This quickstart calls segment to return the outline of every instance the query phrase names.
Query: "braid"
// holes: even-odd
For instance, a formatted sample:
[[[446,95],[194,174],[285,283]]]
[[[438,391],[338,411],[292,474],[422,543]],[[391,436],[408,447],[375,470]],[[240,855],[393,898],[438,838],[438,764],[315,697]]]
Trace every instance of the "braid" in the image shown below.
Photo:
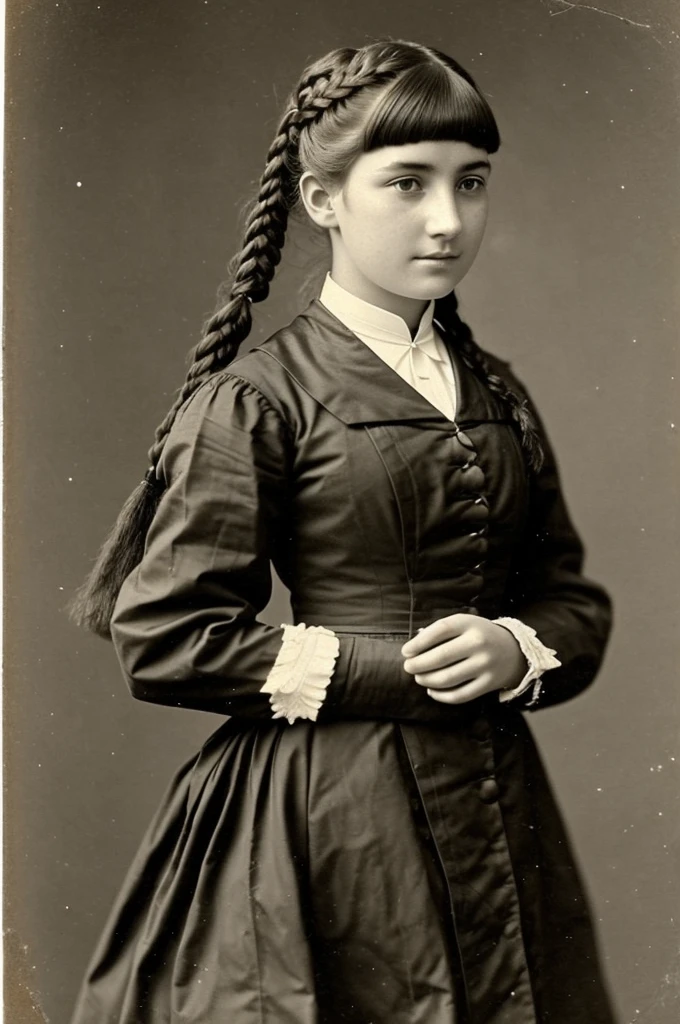
[[[296,155],[301,131],[320,119],[329,108],[379,79],[381,69],[362,68],[358,74],[352,74],[352,59],[356,51],[348,49],[341,51],[348,65],[314,71],[303,78],[297,91],[296,103],[287,110],[279,124],[276,135],[268,151],[257,198],[247,220],[242,249],[232,261],[233,277],[227,303],[211,315],[204,327],[204,335],[194,350],[186,381],[173,405],[156,431],[154,443],[148,453],[150,464],[149,476],[158,463],[165,441],[179,410],[203,381],[229,364],[252,328],[251,303],[266,300],[284,245],[289,212],[295,201],[293,182],[297,167]]]
[[[185,382],[164,419],[157,428],[148,456],[150,464],[144,478],[126,501],[89,574],[67,607],[72,621],[107,639],[110,635],[110,621],[122,583],[143,557],[147,532],[155,514],[164,487],[156,471],[167,437],[181,407],[207,378],[225,368],[233,360],[252,327],[251,303],[266,300],[284,245],[289,213],[295,204],[299,171],[298,151],[301,133],[319,120],[330,109],[367,86],[378,84],[395,73],[388,50],[370,54],[344,47],[308,68],[290,99],[268,152],[257,196],[246,223],[242,248],[230,263],[232,277],[227,301],[210,316],[203,329],[203,336],[192,352],[192,360]]]
[[[504,378],[493,372],[487,356],[475,341],[468,325],[462,321],[458,313],[458,302],[454,292],[437,301],[437,313],[443,316],[443,321],[451,327],[457,343],[457,349],[466,365],[485,383],[490,390],[500,398],[519,428],[526,462],[529,468],[538,473],[543,463],[544,454],[536,422],[528,406],[527,398],[521,399]]]

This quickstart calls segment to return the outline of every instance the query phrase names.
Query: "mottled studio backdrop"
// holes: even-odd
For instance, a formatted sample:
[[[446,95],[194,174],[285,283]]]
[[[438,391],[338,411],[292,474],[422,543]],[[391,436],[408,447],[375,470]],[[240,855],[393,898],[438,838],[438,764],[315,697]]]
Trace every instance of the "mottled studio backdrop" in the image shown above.
[[[571,703],[530,716],[590,886],[609,977],[623,1024],[671,1024],[679,1019],[680,979],[674,911],[680,903],[679,869],[678,528],[678,312],[680,15],[677,0],[603,0],[603,6],[532,0],[343,0],[59,0],[10,0],[7,18],[6,395],[7,450],[6,639],[6,937],[12,1024],[66,1021],[87,959],[134,851],[171,775],[219,723],[216,716],[137,703],[125,689],[111,646],[70,626],[62,610],[124,500],[146,469],[146,449],[185,373],[187,357],[238,241],[239,210],[259,175],[282,100],[307,61],[338,45],[357,45],[384,34],[420,40],[448,51],[475,74],[497,113],[504,141],[494,166],[490,226],[479,260],[460,290],[464,313],[483,344],[511,361],[533,390],[556,444],[572,513],[587,545],[589,572],[609,585],[616,602],[616,626],[606,665],[593,689]],[[269,302],[256,308],[255,343],[292,318],[316,251],[302,239],[288,247]],[[278,623],[286,604],[280,593],[266,615]]]

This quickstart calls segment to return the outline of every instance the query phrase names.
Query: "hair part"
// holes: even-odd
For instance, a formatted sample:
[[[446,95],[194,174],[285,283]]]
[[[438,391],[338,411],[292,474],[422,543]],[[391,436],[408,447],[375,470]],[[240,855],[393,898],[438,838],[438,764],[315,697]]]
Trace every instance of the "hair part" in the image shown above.
[[[358,48],[337,48],[308,66],[289,96],[267,155],[256,198],[249,204],[242,245],[229,264],[230,278],[216,309],[205,322],[184,383],[155,434],[146,475],[126,501],[89,574],[67,607],[72,620],[101,636],[110,638],[110,621],[121,585],[143,557],[146,536],[165,486],[156,471],[164,445],[180,408],[206,379],[229,365],[252,328],[252,304],[266,300],[283,249],[290,212],[301,208],[298,183],[303,171],[312,171],[324,185],[342,186],[353,163],[362,153],[382,147],[431,140],[463,141],[493,154],[501,141],[491,109],[470,75],[457,62],[439,50],[408,41],[386,39]],[[530,465],[535,465],[536,435],[529,415],[517,396],[490,371],[483,354],[457,315],[453,293],[447,307],[467,361],[508,406],[520,428]]]

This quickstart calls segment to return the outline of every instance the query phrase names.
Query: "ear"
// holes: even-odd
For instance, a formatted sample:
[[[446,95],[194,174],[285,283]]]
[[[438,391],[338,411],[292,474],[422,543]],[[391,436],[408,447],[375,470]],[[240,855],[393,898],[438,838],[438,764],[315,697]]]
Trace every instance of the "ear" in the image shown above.
[[[299,190],[302,201],[308,214],[314,223],[323,228],[327,229],[339,226],[334,208],[334,198],[312,173],[308,171],[303,173],[299,181]]]

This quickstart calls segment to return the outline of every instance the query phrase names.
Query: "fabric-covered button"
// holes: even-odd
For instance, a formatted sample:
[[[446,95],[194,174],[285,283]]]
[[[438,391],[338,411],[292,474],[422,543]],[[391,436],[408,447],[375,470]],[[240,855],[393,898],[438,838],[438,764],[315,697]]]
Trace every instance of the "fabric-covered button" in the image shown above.
[[[473,529],[483,529],[486,525],[489,519],[489,509],[487,505],[477,502],[474,498],[474,494],[472,494],[460,500],[460,516],[461,522]]]
[[[469,491],[478,493],[484,487],[485,477],[483,472],[478,465],[472,463],[468,464],[463,464],[460,468],[463,473],[463,478],[465,486]]]
[[[478,504],[475,500],[470,509],[474,522],[482,523],[487,521],[489,516],[489,509],[487,504]]]
[[[486,779],[481,782],[479,790],[479,795],[481,800],[486,803],[493,803],[499,798],[499,789],[495,779]]]

